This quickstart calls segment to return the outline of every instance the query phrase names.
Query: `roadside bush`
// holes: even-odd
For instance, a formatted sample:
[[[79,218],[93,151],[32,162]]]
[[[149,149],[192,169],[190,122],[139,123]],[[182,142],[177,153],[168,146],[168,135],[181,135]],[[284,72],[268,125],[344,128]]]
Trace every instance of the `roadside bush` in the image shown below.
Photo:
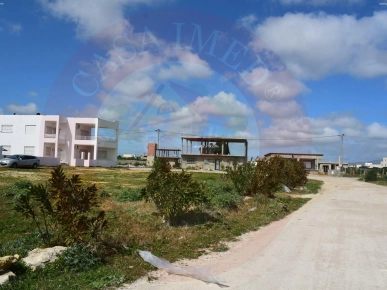
[[[284,165],[284,158],[276,156],[266,160],[258,160],[253,177],[251,183],[251,185],[248,190],[248,195],[262,194],[269,198],[273,198],[275,192],[279,190],[282,186],[283,171]]]
[[[73,271],[85,271],[96,267],[102,264],[101,259],[95,256],[82,244],[78,244],[76,243],[62,252],[59,258],[58,262],[62,265],[67,269]]]
[[[107,227],[107,223],[104,211],[99,211],[99,203],[97,191],[95,184],[86,188],[82,188],[82,182],[79,175],[74,175],[70,178],[66,177],[62,169],[59,165],[51,173],[51,177],[48,181],[48,185],[33,185],[26,191],[24,191],[15,197],[15,204],[14,209],[19,212],[25,217],[33,220],[45,245],[52,246],[52,235],[54,234],[56,239],[56,243],[70,245],[75,242],[86,242],[97,239],[102,230]]]
[[[250,188],[251,182],[255,173],[255,168],[251,163],[247,163],[241,164],[234,163],[232,167],[227,167],[226,170],[225,178],[233,183],[235,188],[236,192],[241,195],[251,194],[251,192]]]
[[[194,207],[206,202],[208,199],[205,193],[205,188],[204,184],[193,180],[192,175],[184,171],[184,170],[180,173],[171,172],[170,165],[167,160],[161,158],[157,158],[154,163],[151,172],[147,178],[147,182],[146,186],[142,191],[142,198],[149,202],[154,202],[158,210],[171,225],[178,225],[181,220],[182,215]]]
[[[364,180],[367,182],[377,181],[377,170],[372,169],[366,172],[365,176]]]
[[[294,189],[298,187],[305,186],[308,180],[307,177],[309,173],[308,169],[307,171],[303,162],[290,159],[283,159],[283,166],[282,170],[280,167],[281,183],[285,185],[290,189]]]
[[[119,202],[130,202],[137,201],[141,200],[141,188],[128,188],[119,194],[119,196],[115,199]]]
[[[220,180],[216,181],[206,181],[206,189],[208,196],[209,200],[208,205],[212,208],[218,208],[235,209],[242,200],[242,198],[235,190],[234,185],[229,181]]]

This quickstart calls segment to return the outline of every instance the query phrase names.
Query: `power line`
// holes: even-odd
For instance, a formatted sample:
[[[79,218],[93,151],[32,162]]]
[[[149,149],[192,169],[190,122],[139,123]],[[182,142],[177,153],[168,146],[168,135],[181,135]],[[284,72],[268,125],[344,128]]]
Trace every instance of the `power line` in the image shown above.
[[[249,140],[256,141],[283,141],[304,140],[316,139],[329,138],[340,137],[343,135],[341,134],[337,135],[317,136],[304,137],[300,138],[250,138],[248,137],[245,139]],[[120,130],[120,135],[148,134],[154,132],[154,130],[145,131],[137,130],[138,131],[132,130]],[[357,136],[349,135],[345,134],[346,137],[372,140],[376,140],[387,141],[387,138],[381,138],[362,136]],[[189,134],[180,132],[168,131],[163,131],[165,130],[161,131],[166,134],[172,134],[188,136],[198,136],[198,134]],[[205,136],[201,135],[204,137],[213,137],[211,136]]]

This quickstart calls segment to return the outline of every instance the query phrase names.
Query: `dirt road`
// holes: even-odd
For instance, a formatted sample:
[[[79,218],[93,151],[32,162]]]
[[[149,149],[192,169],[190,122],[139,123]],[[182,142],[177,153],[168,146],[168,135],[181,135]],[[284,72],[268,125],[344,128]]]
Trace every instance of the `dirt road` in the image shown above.
[[[196,260],[179,262],[179,264],[192,267],[209,266],[221,277],[227,281],[228,289],[376,289],[387,289],[387,188],[347,178],[313,176],[313,178],[324,180],[323,190],[301,209],[282,220],[252,233],[243,236],[240,241],[231,244],[228,252],[211,254]],[[150,283],[143,279],[120,289],[171,289],[220,289],[220,286],[184,277],[166,274],[163,270],[153,273],[160,278]]]

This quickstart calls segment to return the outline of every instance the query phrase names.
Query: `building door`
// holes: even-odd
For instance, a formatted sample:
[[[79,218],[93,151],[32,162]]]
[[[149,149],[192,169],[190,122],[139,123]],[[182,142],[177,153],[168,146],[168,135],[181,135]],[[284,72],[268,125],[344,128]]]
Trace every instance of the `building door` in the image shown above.
[[[220,170],[220,160],[215,160],[215,170]]]
[[[328,172],[329,166],[327,165],[323,165],[323,170],[326,175]]]
[[[58,150],[58,155],[60,159],[60,163],[67,163],[66,160],[66,151],[64,150],[60,150],[59,152]]]
[[[86,150],[80,150],[80,156],[79,158],[84,160],[88,160],[88,151]]]
[[[50,157],[51,155],[51,151],[52,151],[51,147],[45,147],[45,156]]]

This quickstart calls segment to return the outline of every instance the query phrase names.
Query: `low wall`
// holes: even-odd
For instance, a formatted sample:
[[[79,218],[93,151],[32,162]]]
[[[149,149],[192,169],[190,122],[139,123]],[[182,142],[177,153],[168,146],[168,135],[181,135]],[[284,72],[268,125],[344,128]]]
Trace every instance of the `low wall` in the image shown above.
[[[38,157],[40,161],[40,165],[43,166],[56,166],[60,165],[60,158],[50,157]]]

